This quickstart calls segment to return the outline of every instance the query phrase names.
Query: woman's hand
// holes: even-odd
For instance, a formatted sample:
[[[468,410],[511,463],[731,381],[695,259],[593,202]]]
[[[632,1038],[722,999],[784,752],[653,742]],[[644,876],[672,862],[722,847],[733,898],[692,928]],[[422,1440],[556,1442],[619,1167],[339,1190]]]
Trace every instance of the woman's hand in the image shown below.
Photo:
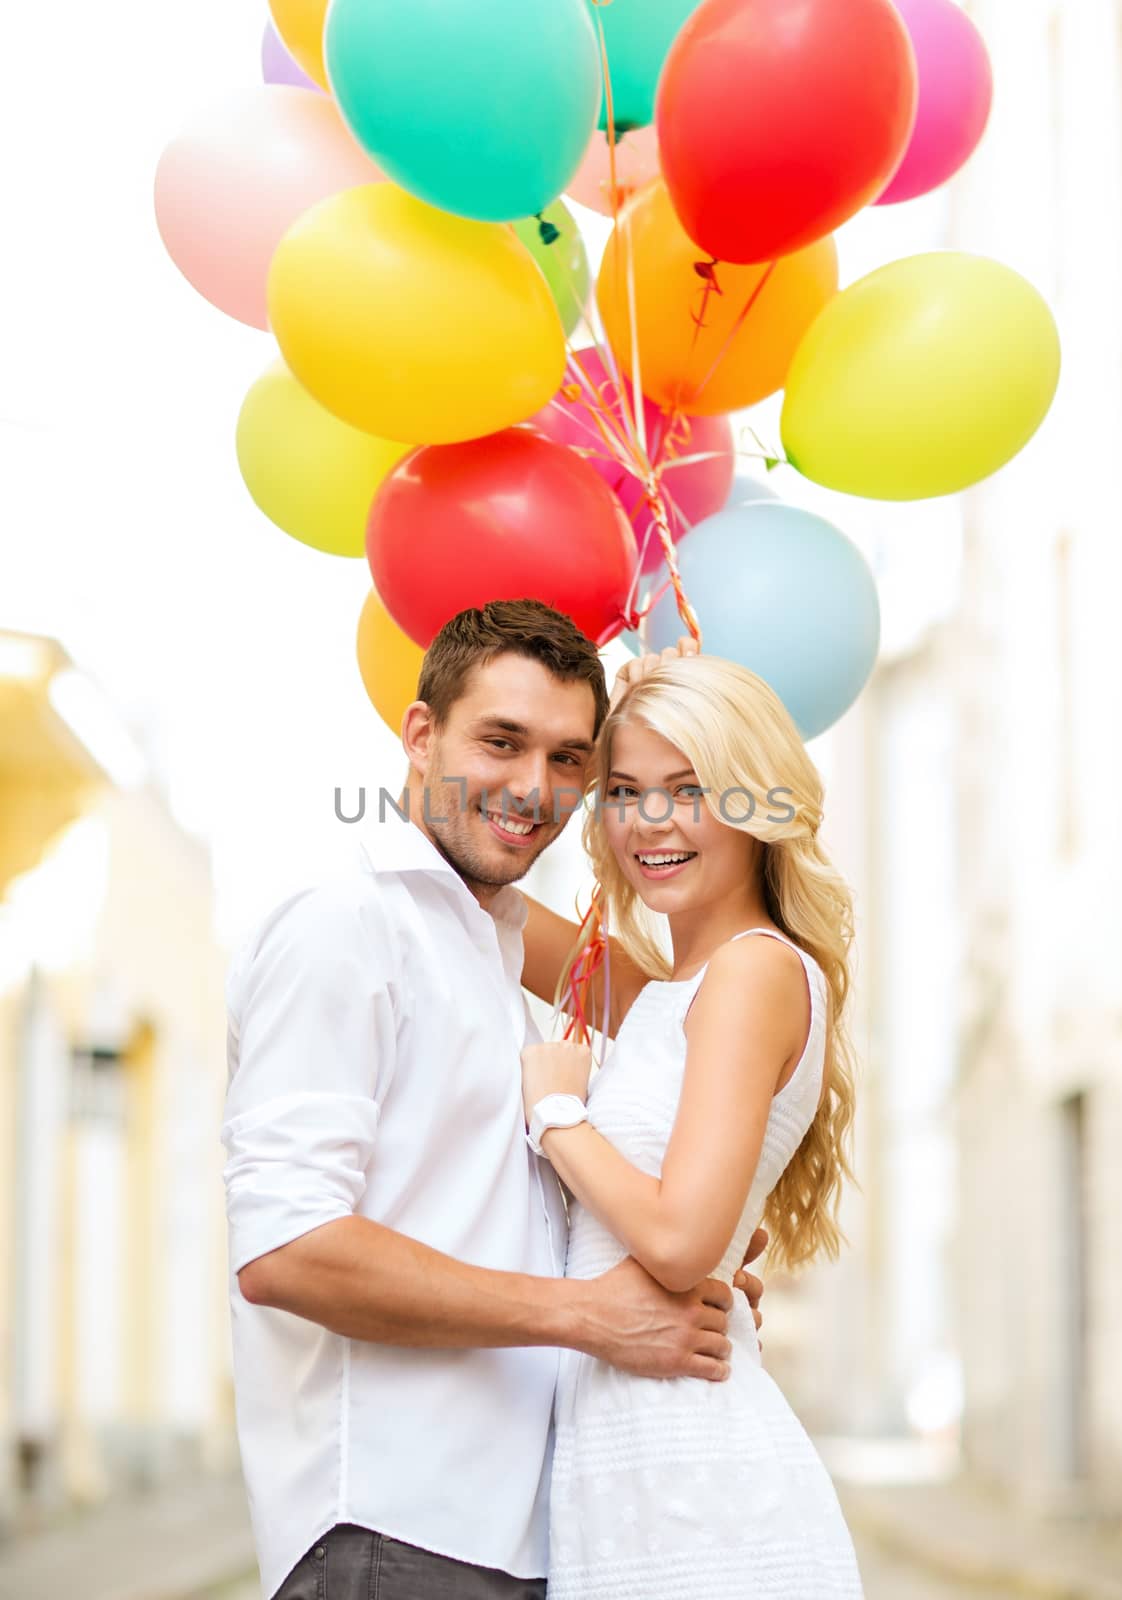
[[[679,638],[676,646],[664,648],[660,653],[648,653],[627,662],[619,669],[614,682],[611,695],[611,705],[613,709],[626,690],[664,663],[699,655],[698,642],[688,635]]]
[[[576,1094],[583,1102],[587,1096],[592,1057],[590,1046],[566,1042],[551,1042],[530,1045],[521,1052],[524,1108],[527,1126],[534,1106],[544,1096],[554,1093]]]

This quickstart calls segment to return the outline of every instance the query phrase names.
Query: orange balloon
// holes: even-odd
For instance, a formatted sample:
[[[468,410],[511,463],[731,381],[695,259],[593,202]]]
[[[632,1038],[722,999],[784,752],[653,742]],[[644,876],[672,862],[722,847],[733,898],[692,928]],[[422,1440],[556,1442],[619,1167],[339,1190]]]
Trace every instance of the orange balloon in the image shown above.
[[[392,619],[376,592],[372,589],[364,602],[358,626],[357,653],[359,668],[367,694],[376,710],[393,732],[400,734],[405,710],[417,697],[417,689],[424,651],[407,636]]]
[[[812,321],[837,291],[838,271],[834,240],[829,236],[773,264],[737,265],[707,262],[685,232],[674,211],[664,182],[660,178],[639,191],[624,207],[605,251],[596,294],[608,341],[629,377],[633,377],[632,327],[629,306],[629,256],[634,282],[640,384],[644,393],[662,407],[694,415],[714,415],[749,406],[782,388],[795,352]]]

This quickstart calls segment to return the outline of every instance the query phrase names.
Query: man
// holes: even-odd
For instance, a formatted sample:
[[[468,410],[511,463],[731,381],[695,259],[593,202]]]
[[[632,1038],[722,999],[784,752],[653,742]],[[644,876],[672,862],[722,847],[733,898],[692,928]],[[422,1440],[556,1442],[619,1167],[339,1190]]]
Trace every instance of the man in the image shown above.
[[[454,617],[431,644],[402,732],[410,772],[398,806],[364,832],[362,869],[287,899],[247,943],[229,975],[229,1089],[224,1127],[238,1429],[266,1600],[540,1599],[545,1593],[551,1409],[560,1346],[586,1351],[633,1373],[718,1381],[727,1375],[729,1286],[710,1280],[687,1294],[669,1294],[630,1258],[593,1282],[564,1281],[565,1203],[551,1167],[527,1147],[519,1051],[537,1038],[520,987],[525,900],[512,886],[559,833],[577,804],[608,698],[596,649],[568,619],[535,601],[498,602]],[[763,1286],[747,1280],[754,1305]]]

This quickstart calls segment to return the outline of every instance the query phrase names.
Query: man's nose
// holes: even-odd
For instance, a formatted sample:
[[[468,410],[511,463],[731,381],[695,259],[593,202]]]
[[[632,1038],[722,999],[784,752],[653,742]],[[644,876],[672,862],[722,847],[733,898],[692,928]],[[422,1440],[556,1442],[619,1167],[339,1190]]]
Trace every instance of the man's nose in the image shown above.
[[[547,756],[527,755],[506,778],[505,787],[513,802],[533,808],[536,800],[542,811],[541,820],[545,820],[545,813],[552,800],[551,774]]]

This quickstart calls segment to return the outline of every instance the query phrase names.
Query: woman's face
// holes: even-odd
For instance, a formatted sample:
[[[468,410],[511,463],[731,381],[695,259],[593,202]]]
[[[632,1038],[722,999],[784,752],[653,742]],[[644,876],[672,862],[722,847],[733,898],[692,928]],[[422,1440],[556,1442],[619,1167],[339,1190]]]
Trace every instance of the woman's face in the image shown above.
[[[612,743],[609,778],[602,800],[602,824],[610,847],[622,871],[648,907],[667,916],[695,910],[732,897],[751,897],[758,842],[747,832],[724,824],[709,808],[699,777],[682,751],[661,736],[638,724],[625,724],[616,730]],[[744,815],[748,807],[744,794],[738,791],[723,799],[730,818]]]

